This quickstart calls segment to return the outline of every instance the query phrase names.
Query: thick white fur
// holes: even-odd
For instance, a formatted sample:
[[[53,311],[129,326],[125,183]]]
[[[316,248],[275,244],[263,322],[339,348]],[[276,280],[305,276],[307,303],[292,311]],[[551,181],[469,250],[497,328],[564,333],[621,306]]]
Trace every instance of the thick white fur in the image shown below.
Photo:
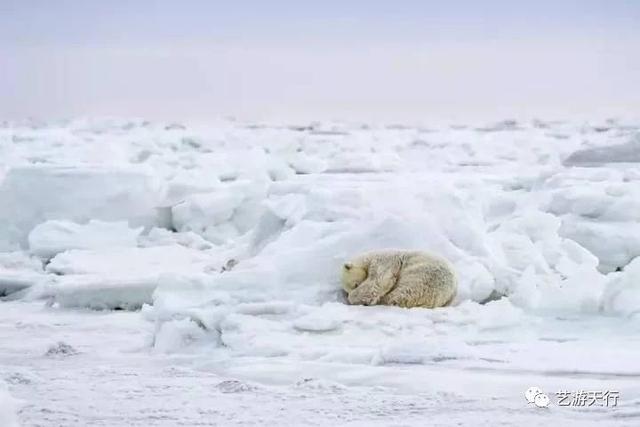
[[[457,279],[451,264],[443,258],[424,252],[396,250],[386,250],[363,254],[344,264],[342,270],[342,286],[348,294],[348,300],[350,304],[366,305],[391,305],[403,307],[424,307],[429,308],[442,307],[450,304],[456,294],[457,288]]]

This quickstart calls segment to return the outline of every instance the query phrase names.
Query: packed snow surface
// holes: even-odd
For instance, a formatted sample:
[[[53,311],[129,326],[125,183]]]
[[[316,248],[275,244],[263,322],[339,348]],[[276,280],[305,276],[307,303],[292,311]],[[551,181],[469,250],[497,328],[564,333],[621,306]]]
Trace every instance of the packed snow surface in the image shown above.
[[[5,388],[0,388],[0,422],[12,423],[14,413],[23,425],[324,425],[447,425],[525,425],[549,422],[565,425],[638,425],[640,418],[640,168],[638,143],[640,125],[619,120],[583,122],[540,121],[461,125],[386,126],[336,122],[296,125],[250,124],[228,121],[196,127],[131,120],[77,120],[51,123],[32,122],[6,123],[0,128],[0,293],[0,362]],[[460,286],[453,306],[434,310],[347,306],[338,279],[341,263],[364,251],[387,248],[418,249],[441,254],[454,263]],[[620,393],[618,407],[561,407],[554,395],[559,390],[614,390]],[[551,398],[550,409],[528,405],[523,394],[531,386],[541,387]]]
[[[17,427],[18,423],[16,413],[16,400],[11,396],[7,390],[6,384],[0,378],[0,426],[7,427]]]

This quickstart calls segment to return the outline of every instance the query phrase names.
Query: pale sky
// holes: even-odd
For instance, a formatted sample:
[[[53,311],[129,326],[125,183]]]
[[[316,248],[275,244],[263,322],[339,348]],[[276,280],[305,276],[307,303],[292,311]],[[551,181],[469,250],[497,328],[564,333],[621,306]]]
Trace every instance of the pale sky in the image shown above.
[[[404,120],[475,116],[497,117],[636,114],[640,109],[640,0],[446,1],[281,1],[57,0],[0,0],[0,118],[96,116],[127,116],[183,120],[232,115],[242,119],[273,119],[326,118]]]

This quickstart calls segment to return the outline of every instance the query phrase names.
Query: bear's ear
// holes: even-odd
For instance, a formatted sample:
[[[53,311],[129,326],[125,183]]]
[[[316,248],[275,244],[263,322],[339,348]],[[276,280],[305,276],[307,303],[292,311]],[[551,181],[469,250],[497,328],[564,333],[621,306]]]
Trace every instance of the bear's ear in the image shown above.
[[[345,263],[344,266],[343,266],[345,270],[349,270],[354,266],[350,263]]]

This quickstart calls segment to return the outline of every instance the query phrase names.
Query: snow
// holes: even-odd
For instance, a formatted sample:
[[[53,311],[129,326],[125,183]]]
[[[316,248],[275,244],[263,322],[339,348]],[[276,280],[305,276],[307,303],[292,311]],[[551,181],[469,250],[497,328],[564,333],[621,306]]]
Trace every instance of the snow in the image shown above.
[[[390,126],[339,122],[304,125],[248,124],[231,121],[198,127],[115,119],[66,121],[38,126],[16,123],[0,129],[4,155],[0,159],[0,245],[0,293],[7,301],[0,302],[0,359],[11,394],[28,403],[17,414],[24,425],[191,425],[198,422],[229,425],[264,423],[322,425],[423,425],[425,417],[437,424],[490,424],[634,425],[638,423],[640,335],[640,167],[620,148],[635,144],[636,127],[609,122],[605,133],[598,122],[518,121],[466,125]],[[344,260],[363,251],[388,248],[421,249],[449,258],[460,279],[454,306],[432,310],[347,306],[337,277]],[[527,407],[522,393],[534,384],[550,393],[563,389],[615,389],[621,392],[620,408],[560,408],[553,401],[548,412]]]
[[[35,285],[46,278],[41,261],[23,252],[6,252],[0,254],[0,296],[10,295]]]
[[[580,244],[599,258],[601,271],[610,272],[629,264],[631,260],[640,255],[640,222],[620,222],[602,223],[585,220],[581,221],[569,219],[563,223],[560,233]]]
[[[17,407],[16,400],[9,394],[3,381],[0,378],[0,426],[7,427],[18,427],[19,425],[17,420],[16,411]]]
[[[627,316],[640,316],[640,258],[635,258],[632,262],[627,265],[621,273],[615,275],[613,279],[605,291],[602,300],[602,307],[605,312]]]
[[[133,226],[141,225],[148,226],[155,225],[157,221],[156,207],[161,196],[152,176],[144,168],[129,166],[113,166],[109,167],[92,165],[71,166],[35,164],[10,168],[0,187],[0,223],[6,224],[0,231],[0,247],[27,247],[27,236],[35,226],[47,220],[67,220],[77,222],[83,222],[95,219],[108,221],[127,220]]]
[[[84,250],[80,249],[67,251],[56,256],[47,264],[45,271],[59,275],[98,274],[140,274],[152,272],[156,274],[178,272],[204,270],[215,265],[215,258],[208,256],[206,251],[200,251],[177,245],[164,245],[155,247],[141,248],[105,248],[97,250]]]
[[[49,259],[60,253],[73,249],[89,249],[111,247],[136,247],[138,236],[142,231],[142,227],[131,229],[126,221],[116,222],[107,222],[96,220],[91,220],[86,224],[79,224],[68,221],[59,221],[52,220],[38,225],[29,233],[28,238],[30,252],[42,258]]]
[[[172,223],[175,230],[185,232],[196,232],[215,244],[221,244],[237,238],[251,229],[255,224],[260,213],[259,203],[265,197],[266,189],[265,183],[243,180],[221,185],[216,191],[209,193],[194,194],[172,207]]]
[[[568,165],[583,165],[588,166],[606,163],[627,162],[640,162],[640,138],[637,136],[628,142],[611,146],[588,148],[576,151],[566,158],[564,162]]]
[[[599,260],[599,270],[608,273],[623,267],[640,254],[639,238],[640,234],[640,187],[633,175],[634,168],[623,170],[601,168],[581,169],[564,171],[549,178],[545,185],[552,189],[546,210],[562,219],[562,225],[559,230],[559,235],[573,240],[597,256]]]
[[[49,279],[31,288],[28,294],[29,299],[47,297],[50,301],[64,307],[85,307],[95,309],[139,309],[143,304],[152,302],[152,296],[162,276],[180,273],[185,274],[218,271],[222,269],[225,261],[217,255],[210,255],[206,252],[175,244],[148,247],[112,248],[107,245],[103,249],[89,250],[68,250],[53,257],[45,268]]]

